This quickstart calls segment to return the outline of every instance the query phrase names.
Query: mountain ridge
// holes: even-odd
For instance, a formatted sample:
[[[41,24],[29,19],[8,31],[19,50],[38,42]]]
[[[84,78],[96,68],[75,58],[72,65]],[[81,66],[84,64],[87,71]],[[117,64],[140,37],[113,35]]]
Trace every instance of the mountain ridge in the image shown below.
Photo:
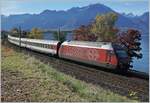
[[[148,23],[149,11],[147,16],[147,14],[146,14],[139,17],[127,17],[102,4],[92,4],[87,6],[81,7],[73,7],[67,10],[49,10],[47,9],[38,14],[27,14],[29,13],[23,14],[13,15],[7,16],[1,15],[2,25],[1,24],[2,29],[7,30],[9,30],[15,27],[17,27],[21,26],[22,29],[30,29],[34,27],[37,27],[43,29],[55,29],[59,28],[64,29],[73,29],[77,28],[81,25],[87,25],[94,21],[95,16],[98,14],[104,14],[110,12],[114,12],[118,14],[118,19],[116,23],[116,26],[120,28],[135,28],[139,29],[144,32],[145,32],[145,29],[148,33],[147,27],[148,25],[144,23]]]

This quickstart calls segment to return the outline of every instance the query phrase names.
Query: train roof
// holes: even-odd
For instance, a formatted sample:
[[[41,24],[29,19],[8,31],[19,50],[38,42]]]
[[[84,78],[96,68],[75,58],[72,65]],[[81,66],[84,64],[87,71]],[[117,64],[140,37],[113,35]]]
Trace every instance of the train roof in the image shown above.
[[[106,49],[113,50],[112,43],[110,42],[96,42],[82,41],[66,41],[61,45],[65,45],[76,46],[82,47],[93,48],[97,48]]]
[[[19,40],[19,38],[8,35],[8,38],[12,39]]]
[[[25,41],[24,40],[28,42],[40,43],[47,44],[56,44],[60,41],[54,40],[46,40],[34,39],[28,39],[24,38],[21,40]]]
[[[54,40],[49,40],[35,39],[31,39],[25,38],[21,38],[21,41],[25,41],[30,42],[37,43],[50,44],[56,44],[60,41]],[[9,35],[7,36],[12,39],[19,40],[19,38],[18,37],[14,37]]]

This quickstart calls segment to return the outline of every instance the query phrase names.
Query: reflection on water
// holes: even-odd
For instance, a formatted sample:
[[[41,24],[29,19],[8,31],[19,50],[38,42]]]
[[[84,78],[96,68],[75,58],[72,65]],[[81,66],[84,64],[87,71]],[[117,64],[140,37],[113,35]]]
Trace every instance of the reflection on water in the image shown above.
[[[148,34],[143,36],[142,37],[141,43],[143,58],[141,59],[134,59],[133,66],[134,69],[140,71],[144,72],[149,73],[149,39]],[[45,33],[44,35],[44,39],[49,40],[54,40],[54,38],[52,34],[53,33]],[[73,35],[70,33],[69,33],[66,38],[66,40],[72,40]]]

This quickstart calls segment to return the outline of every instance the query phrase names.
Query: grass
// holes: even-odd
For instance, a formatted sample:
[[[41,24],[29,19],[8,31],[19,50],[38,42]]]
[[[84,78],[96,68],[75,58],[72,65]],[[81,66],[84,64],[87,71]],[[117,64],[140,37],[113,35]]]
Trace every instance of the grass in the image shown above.
[[[51,67],[51,66],[44,64],[38,60],[33,57],[30,57],[22,53],[18,53],[10,49],[3,46],[2,47],[2,64],[1,62],[2,70],[2,81],[5,76],[6,83],[4,82],[7,86],[3,87],[2,85],[2,91],[3,89],[6,93],[2,94],[4,100],[2,101],[31,101],[44,102],[55,101],[59,102],[68,101],[74,101],[78,102],[87,101],[92,102],[90,101],[108,102],[112,101],[113,102],[120,101],[118,102],[127,101],[134,101],[129,99],[128,98],[114,93],[108,90],[104,90],[103,88],[90,84],[88,84],[83,81],[75,79],[75,78],[60,72]],[[18,91],[22,92],[18,94]],[[16,92],[11,92],[14,91]]]

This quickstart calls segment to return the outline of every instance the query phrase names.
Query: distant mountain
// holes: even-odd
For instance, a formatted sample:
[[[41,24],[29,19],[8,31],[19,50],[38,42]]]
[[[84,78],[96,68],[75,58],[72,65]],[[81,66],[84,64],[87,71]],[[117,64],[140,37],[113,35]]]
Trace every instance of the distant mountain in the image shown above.
[[[137,16],[137,15],[132,14],[134,13],[121,13],[122,15],[129,18],[133,18]]]
[[[146,34],[144,33],[148,34],[149,26],[149,12],[145,12],[144,14],[140,16],[136,16],[128,17],[133,23],[137,24],[137,27],[135,27],[142,31],[142,33]]]
[[[73,29],[78,27],[81,25],[86,25],[92,22],[97,14],[104,14],[110,12],[114,12],[118,14],[118,19],[116,23],[116,26],[122,28],[135,28],[144,30],[148,31],[147,26],[148,20],[147,18],[149,15],[149,13],[143,14],[142,16],[138,17],[136,17],[136,20],[133,19],[134,17],[127,16],[120,14],[116,12],[110,8],[102,4],[92,4],[92,5],[81,7],[74,7],[66,11],[46,10],[42,12],[39,14],[30,14],[14,15],[6,16],[2,15],[1,17],[2,23],[2,29],[7,30],[9,30],[15,27],[21,26],[24,29],[30,29],[34,27],[38,27],[44,29],[55,29],[59,28],[64,29]]]

